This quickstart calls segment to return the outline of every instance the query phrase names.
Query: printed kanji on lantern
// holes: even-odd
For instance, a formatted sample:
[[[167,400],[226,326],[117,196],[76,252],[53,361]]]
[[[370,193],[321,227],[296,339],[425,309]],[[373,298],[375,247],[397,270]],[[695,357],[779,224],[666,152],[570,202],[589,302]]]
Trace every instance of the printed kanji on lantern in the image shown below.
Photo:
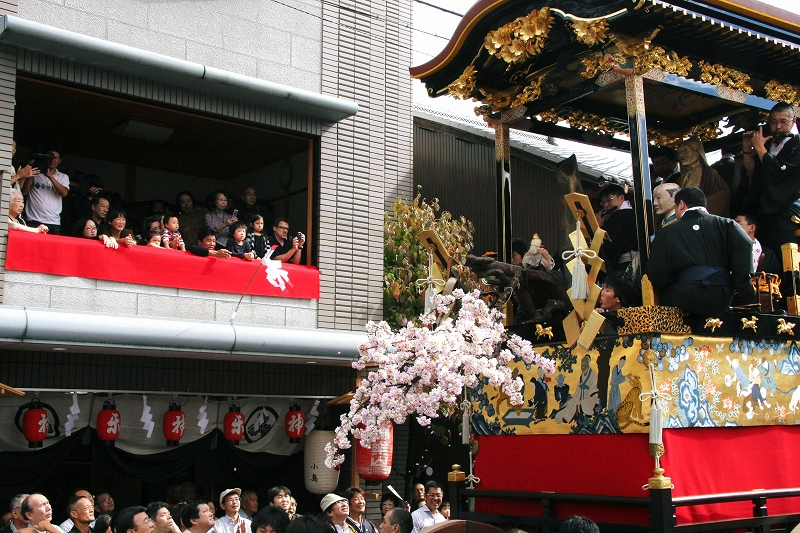
[[[307,436],[304,447],[304,479],[306,489],[312,494],[327,494],[334,491],[338,485],[339,475],[339,468],[330,468],[325,465],[326,453],[326,446],[335,436],[333,431],[315,429]]]
[[[285,416],[285,429],[290,443],[298,443],[305,433],[305,428],[306,418],[304,414],[300,409],[299,405],[293,404]]]
[[[121,426],[121,415],[112,399],[104,400],[103,408],[98,412],[96,425],[97,435],[99,440],[104,442],[107,446],[114,446],[114,441],[119,438]]]
[[[47,412],[41,405],[41,403],[38,399],[31,402],[28,409],[23,416],[23,431],[25,438],[29,444],[29,448],[42,448],[44,439],[48,436],[49,424]]]
[[[391,472],[393,455],[393,425],[391,424],[387,427],[382,427],[379,431],[379,436],[371,446],[371,448],[365,448],[357,441],[356,463],[358,476],[367,481],[381,481],[389,478]]]
[[[239,445],[240,440],[243,438],[244,434],[245,421],[244,416],[237,404],[234,403],[229,406],[229,412],[225,415],[224,422],[224,433],[225,439],[235,445]]]
[[[176,402],[171,402],[169,409],[165,414],[163,420],[163,434],[167,442],[167,446],[178,446],[179,442],[183,436],[185,427],[185,414],[182,412],[180,404]]]

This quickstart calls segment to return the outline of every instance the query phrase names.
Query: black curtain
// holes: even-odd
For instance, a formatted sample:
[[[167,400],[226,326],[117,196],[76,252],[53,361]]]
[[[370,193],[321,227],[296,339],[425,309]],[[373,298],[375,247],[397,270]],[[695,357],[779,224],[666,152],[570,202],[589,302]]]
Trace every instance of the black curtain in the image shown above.
[[[305,493],[303,482],[303,453],[297,453],[289,456],[247,452],[226,441],[219,428],[195,441],[159,453],[138,455],[107,445],[98,439],[94,430],[87,427],[52,445],[42,449],[20,452],[0,452],[0,468],[4,475],[0,477],[0,505],[18,493],[40,491],[53,500],[60,494],[79,485],[82,472],[71,470],[69,459],[78,455],[95,457],[90,467],[137,480],[143,483],[163,483],[199,464],[214,480],[216,492],[226,487],[258,488],[259,497],[264,499],[262,505],[266,504],[266,490],[275,485],[285,485],[292,488],[301,508],[313,509],[318,502],[318,497]]]

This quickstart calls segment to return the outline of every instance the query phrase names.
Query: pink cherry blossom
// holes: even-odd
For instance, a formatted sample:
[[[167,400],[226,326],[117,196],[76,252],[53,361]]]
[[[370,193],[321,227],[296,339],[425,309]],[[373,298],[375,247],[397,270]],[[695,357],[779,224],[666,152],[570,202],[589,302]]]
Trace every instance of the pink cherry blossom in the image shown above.
[[[507,393],[511,405],[522,405],[522,378],[513,376],[509,363],[520,360],[529,365],[536,365],[549,375],[555,373],[555,362],[535,353],[530,342],[514,335],[508,336],[502,323],[504,315],[481,300],[478,292],[466,293],[457,289],[450,295],[434,297],[435,309],[420,318],[421,327],[410,323],[398,331],[392,331],[386,322],[369,322],[366,327],[369,338],[359,348],[359,359],[353,362],[352,367],[360,371],[370,366],[370,371],[355,392],[348,413],[340,417],[340,426],[336,429],[334,441],[326,446],[326,467],[337,468],[345,460],[339,451],[351,447],[350,434],[368,449],[380,437],[380,429],[392,423],[401,424],[413,415],[421,426],[429,426],[434,418],[455,413],[467,390],[476,388],[484,379],[493,387]],[[456,303],[457,314],[443,319],[452,303]]]

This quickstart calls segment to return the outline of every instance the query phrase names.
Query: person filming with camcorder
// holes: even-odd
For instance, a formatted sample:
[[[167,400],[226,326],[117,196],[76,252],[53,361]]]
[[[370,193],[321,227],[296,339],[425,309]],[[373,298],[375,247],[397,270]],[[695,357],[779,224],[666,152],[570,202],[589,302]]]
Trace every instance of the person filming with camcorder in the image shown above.
[[[59,172],[57,168],[62,163],[61,151],[57,149],[49,149],[47,150],[35,150],[30,157],[30,166],[39,169],[40,173],[26,180],[22,188],[22,192],[29,197],[25,207],[25,216],[30,226],[47,225],[50,234],[61,234],[61,214],[63,205],[62,201],[69,193],[69,178],[66,174]]]

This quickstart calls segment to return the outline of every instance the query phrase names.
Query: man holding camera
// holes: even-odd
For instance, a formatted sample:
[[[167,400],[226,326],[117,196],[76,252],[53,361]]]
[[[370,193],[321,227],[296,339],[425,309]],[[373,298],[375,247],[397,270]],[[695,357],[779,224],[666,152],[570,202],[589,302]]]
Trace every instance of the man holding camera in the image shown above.
[[[60,151],[51,150],[44,154],[36,154],[36,160],[47,161],[46,170],[26,180],[22,188],[22,192],[29,197],[25,207],[25,215],[29,226],[36,227],[42,224],[47,225],[50,234],[60,234],[62,205],[62,199],[68,195],[69,189],[69,177],[65,174],[58,171],[57,167],[62,161]],[[42,163],[39,168],[45,167]]]
[[[764,245],[774,250],[780,258],[781,245],[789,242],[800,243],[794,232],[799,226],[792,221],[796,217],[800,217],[800,138],[791,132],[796,122],[796,111],[789,103],[779,103],[772,108],[766,128],[768,133],[759,128],[745,133],[743,141],[743,165],[746,176],[752,180],[745,208],[757,212],[762,223],[758,230],[758,237]]]
[[[283,218],[278,218],[274,221],[273,228],[273,235],[269,237],[268,246],[274,249],[271,259],[283,262],[290,262],[295,264],[299,264],[301,259],[303,246],[305,242],[305,236],[300,231],[291,239],[288,238],[289,232],[289,223],[287,219]]]

